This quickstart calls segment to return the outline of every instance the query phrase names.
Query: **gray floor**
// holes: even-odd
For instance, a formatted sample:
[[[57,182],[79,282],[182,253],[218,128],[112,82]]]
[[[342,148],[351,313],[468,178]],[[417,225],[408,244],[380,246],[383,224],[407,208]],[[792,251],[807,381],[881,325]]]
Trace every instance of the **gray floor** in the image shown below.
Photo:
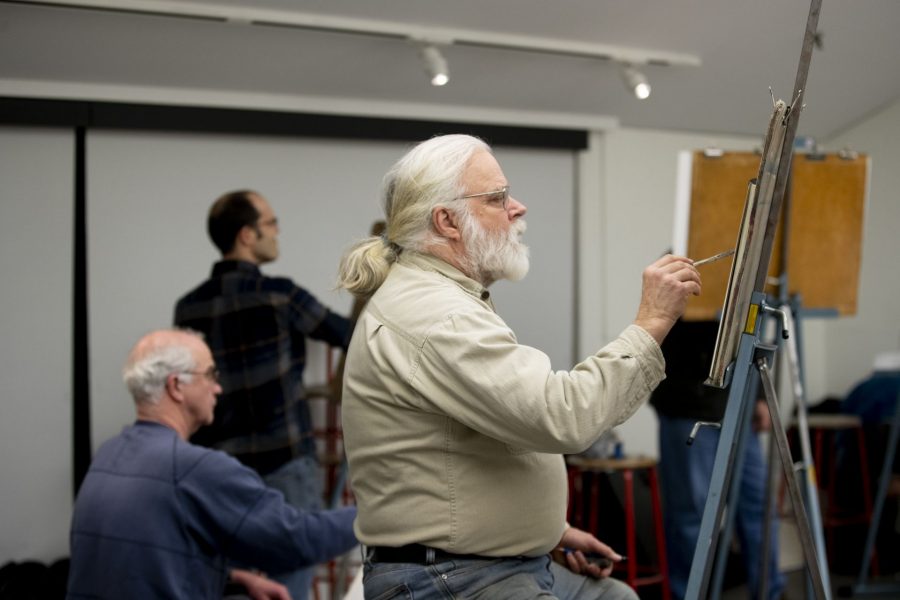
[[[838,575],[831,575],[832,599],[837,600],[844,598],[879,598],[896,600],[900,599],[900,579],[897,575],[867,580],[865,589],[857,589],[857,577]],[[807,598],[815,598],[814,594],[807,592],[805,571],[786,572],[786,586],[784,592],[784,600],[803,600]],[[749,600],[750,596],[745,587],[738,587],[723,591],[721,600]],[[884,594],[873,594],[877,587],[886,585],[891,586],[893,590]]]

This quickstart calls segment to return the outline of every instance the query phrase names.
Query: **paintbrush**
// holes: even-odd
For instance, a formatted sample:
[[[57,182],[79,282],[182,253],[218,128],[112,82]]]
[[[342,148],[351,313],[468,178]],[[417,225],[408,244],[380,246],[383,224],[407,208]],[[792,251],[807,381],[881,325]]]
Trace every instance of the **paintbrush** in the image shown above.
[[[731,250],[725,251],[707,258],[702,259],[694,262],[693,265],[695,267],[715,262],[722,259],[730,256],[734,254],[736,250],[732,249]]]

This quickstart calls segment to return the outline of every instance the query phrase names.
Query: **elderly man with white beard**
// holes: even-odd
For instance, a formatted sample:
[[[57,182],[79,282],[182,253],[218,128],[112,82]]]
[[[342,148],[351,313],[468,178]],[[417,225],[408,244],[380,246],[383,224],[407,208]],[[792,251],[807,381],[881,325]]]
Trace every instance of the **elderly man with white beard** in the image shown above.
[[[700,278],[690,259],[666,255],[644,270],[642,296],[634,322],[618,338],[568,371],[553,371],[545,353],[522,344],[495,311],[487,288],[498,279],[520,280],[528,272],[528,249],[521,243],[526,207],[511,195],[508,182],[487,143],[468,135],[436,136],[414,147],[390,169],[384,180],[385,234],[358,242],[341,260],[339,284],[368,303],[356,326],[346,359],[343,399],[343,432],[358,513],[354,531],[367,548],[364,572],[365,598],[521,600],[535,598],[624,600],[638,597],[625,585],[609,576],[613,566],[588,560],[588,556],[620,560],[621,556],[593,536],[566,523],[567,480],[562,454],[581,452],[603,433],[631,416],[665,375],[660,343],[683,311],[689,295],[700,293]]]

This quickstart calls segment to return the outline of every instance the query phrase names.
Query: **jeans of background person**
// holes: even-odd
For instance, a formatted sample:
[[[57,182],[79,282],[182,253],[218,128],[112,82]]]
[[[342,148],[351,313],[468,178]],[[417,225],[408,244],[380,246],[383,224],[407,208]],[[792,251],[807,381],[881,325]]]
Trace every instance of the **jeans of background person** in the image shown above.
[[[444,600],[463,597],[472,600],[639,600],[634,591],[621,581],[611,578],[599,580],[579,576],[550,560],[549,556],[539,558],[450,560],[430,565],[402,563],[374,563],[367,560],[364,565],[364,585],[366,599],[381,600],[414,598],[418,600]]]
[[[305,510],[320,510],[324,507],[322,482],[317,460],[307,455],[290,461],[263,478],[267,485],[282,492],[287,502],[297,508]],[[285,585],[289,590],[293,600],[307,600],[315,572],[315,565],[291,572],[269,575],[274,579]]]
[[[693,444],[688,446],[686,441],[695,423],[695,419],[675,418],[659,415],[659,452],[661,457],[659,467],[662,491],[670,584],[673,600],[684,598],[711,480],[720,431],[707,427],[701,428]],[[752,599],[757,597],[763,526],[766,502],[766,482],[768,471],[757,435],[747,435],[735,525]],[[769,583],[768,600],[779,598],[785,581],[778,569],[778,536],[777,519],[772,519],[768,573]]]

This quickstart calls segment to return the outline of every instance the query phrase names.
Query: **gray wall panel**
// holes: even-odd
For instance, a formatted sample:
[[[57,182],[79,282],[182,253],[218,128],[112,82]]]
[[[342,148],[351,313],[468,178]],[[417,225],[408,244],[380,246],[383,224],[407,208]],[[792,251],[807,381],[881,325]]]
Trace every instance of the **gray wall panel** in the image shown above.
[[[74,136],[70,131],[34,128],[24,129],[0,127],[0,292],[0,341],[0,479],[0,565],[10,560],[36,559],[48,561],[68,554],[68,531],[72,497],[71,418],[73,170]]]

